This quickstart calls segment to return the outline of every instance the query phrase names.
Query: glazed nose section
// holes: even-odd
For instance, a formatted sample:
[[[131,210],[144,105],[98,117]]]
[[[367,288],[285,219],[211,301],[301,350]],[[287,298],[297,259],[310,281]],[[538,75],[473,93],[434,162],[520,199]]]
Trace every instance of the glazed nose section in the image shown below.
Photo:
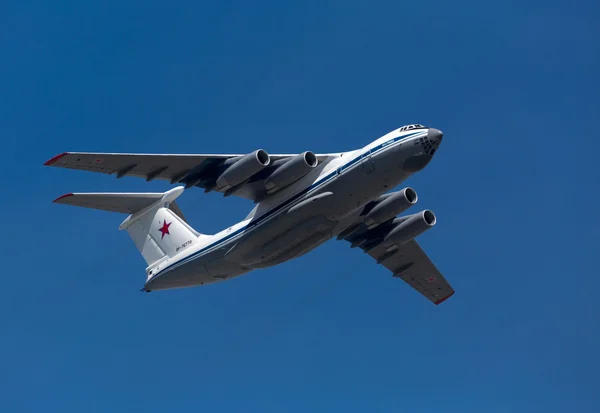
[[[434,128],[430,128],[428,131],[427,137],[429,141],[436,142],[438,146],[443,137],[443,132],[439,130]]]
[[[435,152],[438,148],[441,142],[443,137],[443,133],[439,130],[431,127],[428,131],[427,136],[422,142],[423,148],[426,154],[430,156],[433,156]]]
[[[420,171],[431,161],[434,154],[438,148],[441,142],[443,134],[440,130],[433,128],[429,128],[426,136],[422,136],[414,139],[414,145],[406,146],[407,152],[405,152],[407,156],[403,163],[402,168],[405,172],[414,173]]]

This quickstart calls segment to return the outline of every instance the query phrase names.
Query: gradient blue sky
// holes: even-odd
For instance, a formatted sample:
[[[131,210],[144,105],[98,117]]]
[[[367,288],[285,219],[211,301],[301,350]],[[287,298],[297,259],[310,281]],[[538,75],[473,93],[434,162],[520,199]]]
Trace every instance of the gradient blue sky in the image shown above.
[[[0,135],[3,147],[2,284],[0,291],[0,411],[6,412],[305,412],[309,411],[382,412],[597,412],[600,335],[598,329],[598,189],[600,33],[598,1],[481,2],[477,1],[260,1],[181,2],[170,6],[156,0],[86,2],[4,1],[0,16]],[[62,151],[209,153],[247,152],[262,147],[271,152],[336,151],[355,149],[399,126],[416,121],[443,129],[445,139],[432,164],[408,182],[420,194],[420,207],[435,210],[439,220],[436,228],[419,239],[458,292],[437,308],[348,244],[332,241],[300,259],[213,286],[142,295],[145,263],[127,236],[116,229],[123,215],[52,205],[54,197],[70,191],[164,191],[170,185],[41,167],[44,161]],[[190,189],[179,199],[182,208],[198,231],[212,233],[244,218],[252,203]]]

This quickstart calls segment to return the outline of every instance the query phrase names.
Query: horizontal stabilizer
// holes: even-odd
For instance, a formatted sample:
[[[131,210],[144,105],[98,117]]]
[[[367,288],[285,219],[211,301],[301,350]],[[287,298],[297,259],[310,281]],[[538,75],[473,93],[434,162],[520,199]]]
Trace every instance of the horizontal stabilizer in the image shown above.
[[[163,198],[166,193],[70,193],[57,198],[54,203],[88,208],[128,214],[133,214],[150,206]],[[174,201],[170,204],[169,208],[185,221],[185,219],[178,205]]]
[[[162,198],[163,193],[72,193],[61,196],[54,201],[56,203],[89,208],[121,213],[128,214],[132,214],[151,205],[158,200]]]
[[[148,265],[147,272],[149,277],[155,271],[162,262],[174,257],[182,251],[195,243],[199,237],[209,237],[197,232],[185,221],[179,208],[174,200],[183,193],[185,187],[179,186],[162,193],[73,193],[62,196],[55,200],[55,203],[129,214],[118,228],[122,230],[126,230]]]

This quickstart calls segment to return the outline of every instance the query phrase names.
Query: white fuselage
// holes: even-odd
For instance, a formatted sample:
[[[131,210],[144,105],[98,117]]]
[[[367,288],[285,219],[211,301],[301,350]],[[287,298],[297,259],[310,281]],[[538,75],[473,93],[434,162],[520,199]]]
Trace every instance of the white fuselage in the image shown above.
[[[394,130],[359,150],[344,153],[331,157],[297,182],[259,203],[246,219],[212,236],[201,236],[176,256],[148,269],[148,279],[145,287],[147,291],[208,284],[244,274],[254,269],[276,265],[306,253],[335,236],[359,218],[364,206],[384,194],[427,165],[434,152],[422,142],[430,130],[423,128],[407,131]]]

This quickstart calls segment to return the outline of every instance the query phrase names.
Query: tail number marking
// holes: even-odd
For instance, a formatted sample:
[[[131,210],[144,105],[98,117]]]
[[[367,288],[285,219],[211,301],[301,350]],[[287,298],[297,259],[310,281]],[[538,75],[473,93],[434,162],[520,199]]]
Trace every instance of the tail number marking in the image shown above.
[[[189,240],[187,241],[181,245],[177,247],[176,248],[176,252],[180,252],[178,251],[182,250],[188,246],[192,243],[192,240]]]

